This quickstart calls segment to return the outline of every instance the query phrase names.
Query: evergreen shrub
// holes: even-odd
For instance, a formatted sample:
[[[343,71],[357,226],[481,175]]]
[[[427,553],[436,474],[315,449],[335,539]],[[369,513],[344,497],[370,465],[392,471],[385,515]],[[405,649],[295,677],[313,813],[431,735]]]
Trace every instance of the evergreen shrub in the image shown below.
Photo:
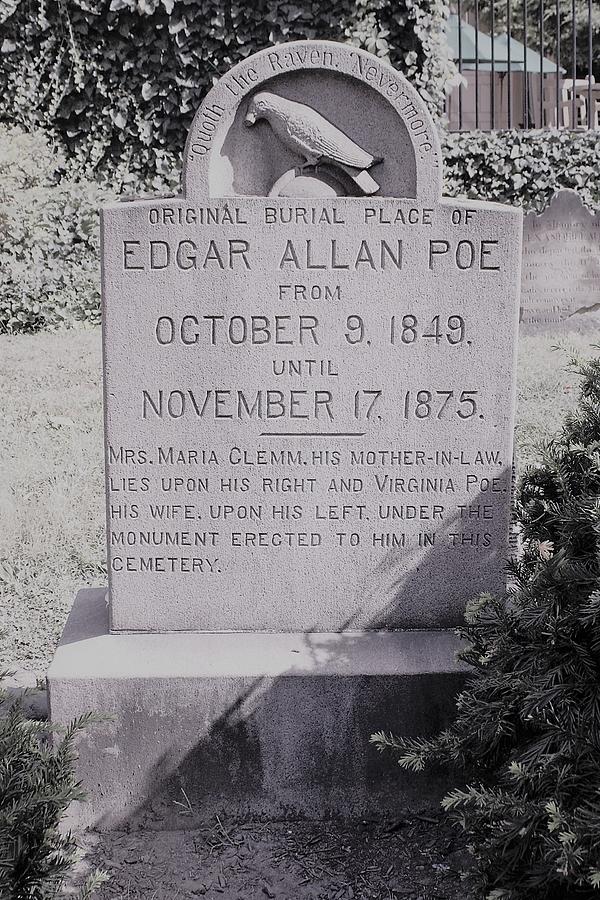
[[[570,366],[583,377],[579,402],[574,414],[567,418],[558,437],[544,447],[540,463],[526,472],[517,491],[516,518],[522,533],[524,553],[510,566],[511,582],[506,597],[482,596],[468,605],[462,635],[467,645],[461,655],[474,672],[458,699],[456,720],[447,730],[430,740],[413,740],[378,732],[370,738],[380,750],[392,750],[403,768],[417,772],[433,765],[449,765],[466,771],[469,785],[450,791],[442,805],[469,834],[474,861],[491,900],[562,900],[600,897],[600,358],[583,363],[573,359]]]
[[[0,896],[12,900],[53,900],[58,897],[65,880],[74,863],[77,849],[72,834],[59,831],[60,821],[72,801],[84,799],[84,794],[74,774],[75,749],[74,742],[77,734],[95,719],[90,715],[74,720],[53,747],[48,739],[52,729],[47,723],[27,719],[21,699],[11,701],[6,691],[0,688]],[[76,900],[87,900],[106,879],[105,874],[97,870],[87,879]]]

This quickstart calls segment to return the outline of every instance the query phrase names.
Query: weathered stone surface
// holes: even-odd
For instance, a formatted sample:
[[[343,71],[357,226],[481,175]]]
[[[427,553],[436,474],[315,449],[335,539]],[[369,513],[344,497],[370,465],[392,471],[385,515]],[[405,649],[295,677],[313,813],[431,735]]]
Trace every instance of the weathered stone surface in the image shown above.
[[[444,627],[460,621],[466,599],[480,591],[502,589],[510,498],[521,213],[495,204],[442,200],[438,137],[422,100],[400,75],[356,48],[319,42],[265,51],[238,66],[213,89],[194,120],[186,150],[183,198],[114,204],[103,210],[103,269],[111,621],[113,630],[212,630],[280,631]],[[338,162],[305,169],[325,145]],[[281,195],[298,181],[303,192],[324,194],[295,200]]]
[[[440,150],[436,130],[420,97],[403,77],[367,53],[345,45],[305,41],[264,51],[241,63],[216,84],[194,120],[185,152],[183,197],[113,204],[102,211],[102,251],[110,622],[103,592],[81,592],[49,674],[51,718],[60,723],[92,707],[114,717],[83,740],[79,766],[91,799],[78,814],[79,822],[109,826],[130,818],[154,796],[181,801],[182,790],[202,816],[223,806],[229,813],[375,814],[441,789],[440,782],[404,776],[368,746],[368,735],[383,726],[404,735],[430,734],[445,726],[465,673],[455,658],[457,638],[444,628],[460,621],[466,600],[482,590],[502,590],[508,542],[522,213],[498,205],[441,199]]]
[[[441,191],[441,152],[436,130],[421,96],[400,74],[370,54],[348,45],[321,41],[291,43],[259,52],[227,73],[209,93],[192,123],[184,155],[183,194],[188,200],[227,197],[266,197],[284,172],[307,160],[293,138],[310,134],[311,129],[295,128],[291,122],[289,135],[282,141],[274,119],[253,118],[258,112],[252,104],[259,94],[275,95],[285,102],[306,105],[369,154],[384,159],[371,173],[380,186],[380,196],[419,198],[423,201],[439,198]],[[312,129],[313,138],[319,129]]]
[[[174,801],[185,802],[182,786],[196,816],[207,819],[224,808],[228,814],[272,815],[301,814],[321,818],[329,814],[356,815],[394,813],[400,803],[439,797],[443,788],[440,778],[419,779],[402,773],[369,745],[367,736],[384,725],[406,735],[428,735],[450,720],[454,698],[464,682],[464,666],[455,661],[459,644],[455,634],[443,632],[409,632],[389,634],[109,634],[105,591],[90,589],[79,592],[48,676],[52,719],[62,724],[91,709],[111,715],[111,719],[94,727],[79,741],[79,771],[91,799],[71,810],[78,825],[117,827],[158,799],[175,812]]]
[[[600,326],[600,216],[592,213],[584,206],[576,191],[564,189],[558,192],[544,211],[540,214],[531,213],[524,218],[520,327],[524,333],[542,333],[555,330],[566,331],[581,331]]]

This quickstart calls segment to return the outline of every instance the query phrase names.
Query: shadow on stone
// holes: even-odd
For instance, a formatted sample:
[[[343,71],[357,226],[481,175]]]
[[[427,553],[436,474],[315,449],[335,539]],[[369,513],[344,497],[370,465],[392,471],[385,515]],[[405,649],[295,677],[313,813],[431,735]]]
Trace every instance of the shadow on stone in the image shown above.
[[[82,711],[81,704],[116,716],[81,739],[80,773],[94,801],[74,812],[79,822],[108,828],[138,821],[176,827],[207,819],[217,812],[240,816],[382,816],[396,812],[400,804],[419,805],[428,799],[438,799],[445,788],[445,776],[409,776],[376,752],[367,739],[371,733],[384,727],[404,736],[429,736],[445,726],[453,714],[454,700],[464,681],[464,667],[455,660],[459,639],[449,630],[394,630],[398,607],[432,568],[443,575],[444,553],[438,545],[421,555],[417,569],[392,586],[390,602],[367,632],[346,630],[335,633],[225,633],[109,634],[105,590],[86,590],[79,593],[49,676],[53,720],[65,721]],[[491,547],[478,549],[470,576],[473,595],[490,585],[485,573],[500,551]],[[395,551],[390,551],[382,564],[384,575],[395,570]],[[455,518],[445,523],[442,537],[459,530]],[[475,496],[471,508],[481,505],[482,495]]]

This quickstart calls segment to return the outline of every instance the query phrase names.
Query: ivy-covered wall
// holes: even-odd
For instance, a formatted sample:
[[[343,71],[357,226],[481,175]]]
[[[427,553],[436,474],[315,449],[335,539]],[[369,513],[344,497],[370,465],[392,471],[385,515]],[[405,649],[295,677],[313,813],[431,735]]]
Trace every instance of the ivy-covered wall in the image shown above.
[[[300,0],[294,3],[277,0],[43,0],[6,0],[0,19],[0,117],[25,126],[40,125],[59,136],[80,170],[119,166],[145,175],[166,174],[172,167],[172,154],[180,158],[193,114],[216,79],[236,63],[269,44],[299,39],[314,38],[349,41],[389,60],[418,86],[434,111],[442,111],[445,85],[454,72],[443,35],[449,8],[446,0]]]

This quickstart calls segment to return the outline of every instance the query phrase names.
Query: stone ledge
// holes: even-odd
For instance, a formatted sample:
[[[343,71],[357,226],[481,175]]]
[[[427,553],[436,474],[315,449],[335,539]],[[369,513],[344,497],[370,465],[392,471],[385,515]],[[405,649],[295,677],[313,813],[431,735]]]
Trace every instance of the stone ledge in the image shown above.
[[[399,802],[422,803],[425,796],[438,799],[445,786],[440,777],[409,775],[400,771],[391,758],[382,758],[369,743],[369,734],[383,728],[411,736],[431,734],[445,726],[453,713],[453,700],[464,681],[464,666],[455,660],[459,641],[453,632],[421,632],[318,634],[109,633],[105,591],[96,589],[79,592],[48,676],[52,720],[61,724],[91,709],[111,715],[110,720],[90,730],[79,742],[79,771],[90,800],[74,809],[75,823],[107,828],[129,823],[157,802],[175,814],[184,792],[200,819],[221,810],[230,815],[299,815],[317,818],[398,812]]]
[[[78,593],[58,648],[48,673],[48,679],[75,678],[103,678],[227,677],[301,675],[340,675],[360,673],[364,675],[403,675],[465,671],[466,667],[455,658],[461,644],[454,631],[348,632],[339,633],[187,632],[147,633],[143,632],[109,632],[105,589],[86,589]]]

